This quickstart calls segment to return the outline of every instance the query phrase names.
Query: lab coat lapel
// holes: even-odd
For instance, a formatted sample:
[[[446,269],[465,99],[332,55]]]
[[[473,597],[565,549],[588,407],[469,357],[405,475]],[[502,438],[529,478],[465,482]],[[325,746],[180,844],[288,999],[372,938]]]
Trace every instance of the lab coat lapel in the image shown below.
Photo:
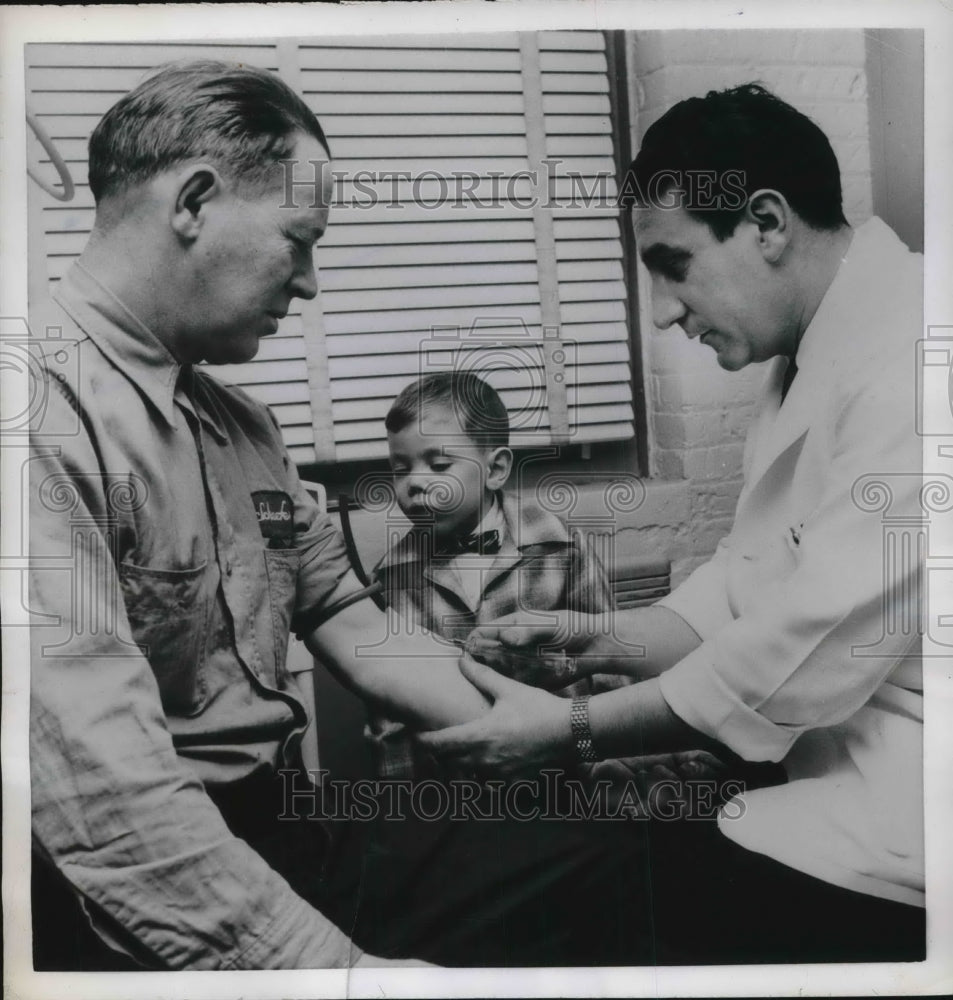
[[[748,492],[752,492],[780,458],[803,438],[816,415],[816,401],[818,397],[818,373],[812,370],[815,366],[800,363],[798,373],[781,405],[781,387],[787,365],[785,359],[778,359],[768,377],[763,406],[756,421],[747,480]]]
[[[797,359],[799,370],[780,409],[780,388],[785,366],[782,360],[776,364],[767,388],[768,403],[775,408],[776,418],[758,426],[758,435],[746,479],[753,491],[783,454],[803,438],[813,424],[825,418],[817,411],[821,401],[836,397],[837,380],[848,376],[852,368],[864,367],[876,356],[876,343],[843,338],[843,331],[865,328],[864,310],[870,311],[869,324],[872,330],[879,329],[877,299],[868,295],[868,284],[876,258],[871,257],[871,249],[884,239],[884,224],[875,219],[853,234],[852,241],[798,346]],[[899,242],[891,232],[888,239]]]

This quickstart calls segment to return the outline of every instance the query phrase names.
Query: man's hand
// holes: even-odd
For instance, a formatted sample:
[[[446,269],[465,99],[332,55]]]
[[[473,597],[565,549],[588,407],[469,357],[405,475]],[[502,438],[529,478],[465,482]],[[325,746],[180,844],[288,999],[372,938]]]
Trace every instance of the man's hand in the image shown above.
[[[562,652],[534,655],[528,646],[525,651],[519,651],[495,639],[487,638],[482,634],[471,634],[467,640],[465,648],[467,654],[475,660],[491,667],[498,673],[528,685],[554,691],[571,684],[579,676],[577,659]]]
[[[563,611],[536,612],[533,616],[536,620],[529,620],[527,612],[520,612],[501,617],[492,623],[477,625],[468,637],[468,649],[471,640],[480,645],[495,644],[514,653],[525,656],[550,653],[558,649],[570,654],[580,654],[586,651],[595,638],[606,630],[603,616]]]
[[[574,746],[569,721],[569,701],[502,676],[489,667],[464,657],[460,668],[465,677],[493,703],[489,712],[480,718],[454,727],[416,736],[421,746],[446,765],[462,773],[495,774],[510,777],[522,771],[572,759]]]
[[[587,662],[584,654],[605,625],[601,616],[560,611],[544,614],[542,622],[528,622],[525,613],[508,615],[491,623],[476,626],[467,639],[466,652],[476,660],[489,666],[501,674],[529,685],[549,690],[558,690],[596,669],[595,661]]]
[[[474,628],[468,638],[467,650],[473,657],[492,666],[502,673],[545,688],[554,689],[579,677],[600,673],[624,675],[640,681],[655,677],[698,647],[702,640],[678,614],[662,605],[590,615],[565,611],[553,612],[520,612]]]

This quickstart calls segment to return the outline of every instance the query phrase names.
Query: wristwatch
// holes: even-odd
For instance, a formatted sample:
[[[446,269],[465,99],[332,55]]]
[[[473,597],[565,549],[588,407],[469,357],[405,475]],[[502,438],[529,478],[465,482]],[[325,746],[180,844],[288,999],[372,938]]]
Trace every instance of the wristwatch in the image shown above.
[[[595,762],[599,760],[594,748],[590,726],[588,705],[590,696],[588,694],[573,698],[570,711],[570,726],[579,760],[586,763]]]

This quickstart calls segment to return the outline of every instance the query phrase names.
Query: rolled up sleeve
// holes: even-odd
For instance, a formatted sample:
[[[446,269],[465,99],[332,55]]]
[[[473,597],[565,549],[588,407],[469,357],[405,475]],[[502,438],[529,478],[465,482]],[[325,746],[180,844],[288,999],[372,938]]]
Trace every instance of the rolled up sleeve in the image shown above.
[[[727,597],[726,570],[731,538],[720,541],[712,558],[693,572],[676,590],[656,603],[673,611],[683,618],[703,640],[715,635],[733,620]]]
[[[283,455],[284,470],[288,483],[288,492],[294,498],[295,512],[295,537],[301,559],[298,574],[292,630],[296,632],[300,615],[322,609],[362,587],[351,569],[344,538],[333,518],[321,510],[314,499],[301,484],[297,470],[282,441],[280,429],[272,413],[267,411],[274,433],[274,451]]]
[[[686,593],[679,591],[665,602],[698,630],[705,642],[659,678],[662,692],[672,709],[686,722],[749,759],[780,761],[803,731],[841,723],[863,706],[903,657],[917,646],[916,629],[892,628],[890,622],[919,621],[921,556],[916,551],[916,525],[922,519],[919,445],[912,428],[913,405],[910,395],[882,381],[844,403],[832,427],[831,465],[824,492],[801,531],[793,569],[784,576],[749,587],[739,614],[718,628],[727,589],[723,580],[730,543],[690,581]],[[889,510],[873,509],[856,495],[857,483],[883,476]],[[899,527],[894,550],[888,521]],[[905,559],[902,548],[909,544],[915,548]]]

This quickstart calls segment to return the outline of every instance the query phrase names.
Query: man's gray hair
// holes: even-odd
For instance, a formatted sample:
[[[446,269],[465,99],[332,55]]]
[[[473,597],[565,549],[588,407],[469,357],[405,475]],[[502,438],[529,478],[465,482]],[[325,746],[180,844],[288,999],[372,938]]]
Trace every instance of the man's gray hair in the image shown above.
[[[298,134],[313,135],[331,155],[328,143],[316,116],[297,93],[276,75],[257,68],[214,61],[193,61],[165,65],[114,104],[94,129],[89,145],[89,184],[96,202],[127,191],[177,164],[206,158],[239,186],[260,187],[268,181],[278,162],[291,156]]]

